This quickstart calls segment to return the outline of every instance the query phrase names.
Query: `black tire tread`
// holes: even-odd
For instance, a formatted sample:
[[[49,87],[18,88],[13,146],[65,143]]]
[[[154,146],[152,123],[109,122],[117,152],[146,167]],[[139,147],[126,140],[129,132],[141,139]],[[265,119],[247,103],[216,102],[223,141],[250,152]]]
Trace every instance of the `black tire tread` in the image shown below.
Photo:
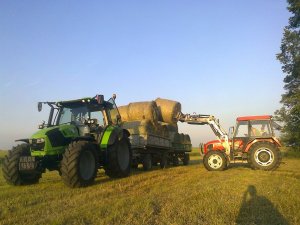
[[[96,176],[99,161],[97,156],[97,152],[94,146],[94,145],[89,142],[85,141],[73,141],[75,142],[71,142],[64,152],[62,161],[61,162],[61,177],[65,185],[72,188],[80,187],[84,187],[89,185],[93,183]],[[92,178],[88,180],[83,180],[78,172],[78,167],[80,152],[86,150],[92,150],[94,154],[95,158],[96,168],[94,174]]]
[[[261,141],[252,145],[249,151],[250,154],[248,156],[248,162],[251,168],[254,169],[267,170],[265,171],[272,170],[276,170],[280,165],[282,160],[282,156],[280,151],[278,147],[274,144],[266,141]],[[261,166],[257,165],[256,165],[255,161],[252,157],[253,155],[253,151],[256,151],[254,150],[260,147],[261,146],[267,146],[271,149],[275,151],[273,152],[278,156],[274,158],[276,160],[274,165],[273,166],[269,168],[265,168]]]
[[[5,179],[8,184],[17,186],[29,184],[33,184],[38,183],[43,173],[37,172],[33,174],[21,174],[19,171],[19,158],[22,156],[30,156],[30,149],[28,144],[21,144],[16,146],[11,150],[8,153],[5,157],[3,163],[2,170],[4,179]]]
[[[211,150],[205,154],[203,158],[203,163],[205,168],[209,171],[222,171],[226,169],[227,167],[227,158],[224,152],[223,152],[216,150],[217,151],[213,150]],[[222,157],[223,161],[223,166],[222,164],[221,168],[217,169],[218,170],[211,168],[208,164],[208,159],[210,155],[212,155],[213,154],[218,154]]]
[[[112,145],[108,147],[107,152],[107,162],[104,166],[105,174],[111,178],[121,178],[129,176],[129,175],[131,171],[131,163],[132,159],[131,146],[128,137],[125,137],[119,141],[118,140]],[[119,165],[118,160],[118,155],[117,151],[118,147],[117,145],[122,141],[126,142],[127,145],[129,149],[129,164],[126,170],[122,170]]]

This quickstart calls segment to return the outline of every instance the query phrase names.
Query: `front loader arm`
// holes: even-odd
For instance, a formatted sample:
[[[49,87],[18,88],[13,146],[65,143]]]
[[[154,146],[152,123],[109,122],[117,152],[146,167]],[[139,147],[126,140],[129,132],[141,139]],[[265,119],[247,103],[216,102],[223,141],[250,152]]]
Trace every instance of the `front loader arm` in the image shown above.
[[[214,133],[218,138],[221,142],[223,146],[225,149],[226,155],[230,156],[230,147],[228,137],[228,135],[221,126],[219,122],[215,117],[211,115],[192,114],[180,114],[178,120],[181,122],[185,122],[189,124],[196,125],[209,125]]]

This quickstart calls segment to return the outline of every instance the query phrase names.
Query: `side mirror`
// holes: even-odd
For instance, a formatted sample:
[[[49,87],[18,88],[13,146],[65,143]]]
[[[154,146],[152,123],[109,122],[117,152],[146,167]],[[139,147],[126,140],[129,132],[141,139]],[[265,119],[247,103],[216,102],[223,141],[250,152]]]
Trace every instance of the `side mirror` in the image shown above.
[[[42,110],[42,104],[43,106],[42,102],[38,102],[38,111],[41,112]]]
[[[117,96],[115,95],[117,94],[113,94],[112,98],[115,100]]]

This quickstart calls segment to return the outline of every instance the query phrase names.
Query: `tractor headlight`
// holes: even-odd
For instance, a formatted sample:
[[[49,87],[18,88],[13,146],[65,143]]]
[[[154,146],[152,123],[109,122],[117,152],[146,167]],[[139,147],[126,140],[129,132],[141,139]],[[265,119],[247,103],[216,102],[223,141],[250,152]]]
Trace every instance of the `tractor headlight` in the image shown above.
[[[45,139],[43,138],[37,138],[36,141],[37,144],[40,144],[45,142]]]
[[[32,138],[34,139],[30,139],[29,142],[31,149],[31,150],[38,151],[42,151],[44,149],[45,145],[45,139],[43,138]]]

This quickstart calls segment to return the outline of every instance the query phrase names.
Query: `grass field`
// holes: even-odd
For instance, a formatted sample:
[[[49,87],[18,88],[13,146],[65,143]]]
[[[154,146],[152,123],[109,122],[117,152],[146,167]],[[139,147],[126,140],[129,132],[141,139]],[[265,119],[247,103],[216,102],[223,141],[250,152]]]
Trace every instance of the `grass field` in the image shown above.
[[[223,172],[209,172],[205,170],[196,150],[194,150],[192,160],[192,165],[186,167],[182,166],[168,168],[164,170],[156,169],[150,172],[134,171],[130,177],[117,180],[108,179],[101,170],[98,175],[95,185],[86,188],[76,189],[70,189],[64,186],[57,172],[49,172],[44,174],[39,184],[28,186],[17,187],[7,186],[0,173],[0,224],[147,224],[275,224],[300,224],[300,158],[290,157],[284,158],[282,165],[277,171],[268,172],[252,170],[244,165],[236,165]],[[0,159],[4,154],[0,150]]]

